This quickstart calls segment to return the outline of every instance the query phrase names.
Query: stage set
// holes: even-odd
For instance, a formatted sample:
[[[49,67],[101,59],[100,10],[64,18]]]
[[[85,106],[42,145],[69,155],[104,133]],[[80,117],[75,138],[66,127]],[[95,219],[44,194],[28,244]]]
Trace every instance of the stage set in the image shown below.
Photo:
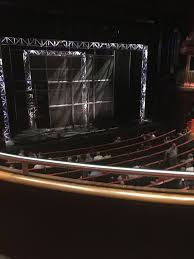
[[[93,42],[81,42],[61,40],[46,40],[5,37],[0,39],[0,90],[2,106],[2,121],[4,136],[6,141],[23,134],[49,134],[52,132],[70,131],[74,134],[81,132],[87,132],[92,129],[96,131],[105,127],[110,127],[126,121],[138,120],[142,122],[145,118],[146,88],[146,82],[148,55],[148,46],[140,44],[107,43]]]

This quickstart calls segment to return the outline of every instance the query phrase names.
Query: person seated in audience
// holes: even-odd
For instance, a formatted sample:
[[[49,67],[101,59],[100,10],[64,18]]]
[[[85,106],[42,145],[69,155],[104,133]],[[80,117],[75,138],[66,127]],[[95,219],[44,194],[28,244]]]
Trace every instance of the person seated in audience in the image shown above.
[[[111,154],[106,153],[104,157],[104,159],[108,159],[111,158]]]
[[[178,154],[178,149],[176,145],[176,143],[173,143],[171,147],[166,151],[165,156],[165,157],[171,167],[172,166],[176,164],[177,164],[178,160],[177,158]]]
[[[18,154],[20,156],[24,156],[24,151],[25,150],[21,149]]]
[[[138,169],[142,168],[141,167],[140,165],[136,165],[134,166],[133,167],[133,168]]]
[[[37,155],[34,153],[33,152],[29,152],[28,157],[35,158],[37,158]]]
[[[90,175],[91,177],[95,176],[99,176],[102,175],[102,172],[94,170],[95,171],[91,171]]]
[[[177,137],[185,135],[181,132],[180,131],[177,135],[179,136]]]
[[[72,162],[72,157],[70,156],[67,157],[67,162]]]
[[[184,134],[188,133],[190,130],[188,126],[181,132]]]
[[[74,161],[78,163],[82,162],[81,155],[77,155],[76,161]]]
[[[155,139],[156,138],[156,134],[155,136],[154,131],[151,135],[151,139]]]
[[[43,156],[40,152],[37,154],[37,158],[42,159],[43,157]]]
[[[194,172],[194,168],[191,163],[187,163],[186,168],[186,172]]]
[[[35,164],[37,165],[34,165],[33,169],[45,169],[45,165]]]
[[[117,179],[119,182],[120,180],[120,184],[125,184],[124,180],[125,181],[126,180],[126,176],[124,175],[119,175]]]
[[[165,136],[164,143],[168,143],[170,140],[171,139],[167,136],[166,138]]]
[[[101,152],[97,152],[97,154],[94,158],[94,161],[96,161],[104,159],[104,157],[99,153]]]
[[[189,162],[191,162],[193,159],[193,154],[191,153],[190,152],[187,156],[187,157],[186,161]]]
[[[90,154],[91,153],[87,153],[86,156],[85,162],[88,163],[93,161],[93,159]]]
[[[183,167],[183,165],[180,169],[180,171],[185,172],[186,171],[186,167]]]
[[[121,141],[121,137],[117,137],[114,142],[115,143],[120,143]]]

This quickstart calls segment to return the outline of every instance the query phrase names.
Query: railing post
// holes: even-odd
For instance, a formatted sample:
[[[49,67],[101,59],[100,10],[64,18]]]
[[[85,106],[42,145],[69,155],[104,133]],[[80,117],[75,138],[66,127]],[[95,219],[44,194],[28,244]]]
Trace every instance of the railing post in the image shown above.
[[[22,170],[24,175],[28,175],[28,163],[26,162],[22,162]]]

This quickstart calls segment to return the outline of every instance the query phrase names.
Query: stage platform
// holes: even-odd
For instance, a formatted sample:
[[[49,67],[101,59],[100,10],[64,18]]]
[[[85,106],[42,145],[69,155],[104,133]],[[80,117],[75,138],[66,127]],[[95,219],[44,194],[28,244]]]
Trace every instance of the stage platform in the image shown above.
[[[16,144],[27,144],[37,142],[51,141],[56,140],[60,140],[74,137],[79,136],[85,136],[93,134],[100,133],[107,131],[107,129],[98,129],[93,127],[94,128],[84,128],[78,127],[80,128],[67,129],[61,128],[53,129],[55,128],[47,129],[49,128],[41,129],[26,130],[17,135],[13,138],[13,142]],[[108,130],[112,132],[117,130],[120,128],[116,127],[113,127],[108,129]]]

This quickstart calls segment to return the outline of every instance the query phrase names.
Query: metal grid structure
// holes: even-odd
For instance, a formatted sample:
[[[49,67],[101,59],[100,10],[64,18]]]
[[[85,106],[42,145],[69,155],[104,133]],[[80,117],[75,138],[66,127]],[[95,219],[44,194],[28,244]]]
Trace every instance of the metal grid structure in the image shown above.
[[[11,45],[27,47],[55,47],[55,48],[59,47],[71,49],[71,48],[78,49],[103,49],[124,50],[139,50],[143,51],[144,47],[144,45],[140,44],[134,44],[116,43],[112,43],[92,42],[77,41],[57,40],[53,40],[37,39],[25,38],[27,39],[22,38],[8,37],[0,37],[0,44],[3,45]]]
[[[145,111],[146,89],[147,70],[148,52],[148,46],[141,44],[112,43],[92,42],[78,41],[56,40],[39,39],[7,37],[0,37],[0,45],[11,45],[32,48],[36,47],[43,48],[51,47],[52,48],[61,48],[68,49],[69,55],[77,55],[80,51],[70,51],[70,49],[84,49],[88,50],[91,49],[96,50],[94,49],[125,50],[133,50],[142,51],[142,60],[141,83],[141,92],[140,115],[140,119],[142,122],[145,118]],[[4,80],[3,73],[2,59],[0,55],[1,61],[0,67],[2,75],[2,79],[0,84],[1,90],[1,97],[3,104],[3,110],[5,127],[4,134],[7,141],[10,135],[9,122],[8,114],[6,97]],[[30,124],[33,128],[33,122],[36,112],[36,108],[33,101],[32,86],[30,83],[31,81],[31,74],[25,74],[27,83],[28,106],[28,110],[30,114]],[[29,69],[29,64],[27,56],[28,50],[24,54],[25,68]],[[60,51],[55,51],[51,50],[49,53],[52,55],[56,54],[60,55]],[[82,101],[86,100],[83,93],[83,95]],[[39,50],[39,53],[44,52],[44,50]],[[84,110],[87,107],[84,103]],[[37,50],[33,50],[34,54]],[[62,50],[61,54],[65,52]]]
[[[27,106],[29,121],[30,128],[32,129],[36,128],[36,116],[37,108],[35,102],[35,98],[33,93],[32,82],[31,72],[30,63],[30,56],[77,56],[81,56],[82,57],[82,61],[86,68],[86,57],[84,53],[83,52],[75,51],[65,51],[35,50],[25,50],[23,51],[24,69],[26,84],[26,88]],[[83,86],[82,93],[82,100],[83,112],[85,111],[86,113],[87,109],[87,93]],[[82,74],[82,80],[85,81],[86,75],[83,73],[85,72],[85,68]],[[86,126],[87,124],[87,116],[88,115],[84,116]],[[58,108],[61,105],[57,105]],[[52,105],[48,107],[53,107]],[[59,82],[61,81],[56,81]]]
[[[140,103],[141,101],[140,106],[140,119],[142,122],[145,118],[145,110],[146,94],[146,90],[147,74],[147,68],[148,52],[148,46],[144,46],[143,48],[142,55],[142,62],[141,79],[141,98]]]
[[[10,138],[10,134],[9,119],[7,103],[6,93],[4,77],[3,68],[2,56],[1,51],[1,47],[0,49],[0,94],[2,105],[3,114],[4,126],[4,135],[5,141],[8,141]]]

